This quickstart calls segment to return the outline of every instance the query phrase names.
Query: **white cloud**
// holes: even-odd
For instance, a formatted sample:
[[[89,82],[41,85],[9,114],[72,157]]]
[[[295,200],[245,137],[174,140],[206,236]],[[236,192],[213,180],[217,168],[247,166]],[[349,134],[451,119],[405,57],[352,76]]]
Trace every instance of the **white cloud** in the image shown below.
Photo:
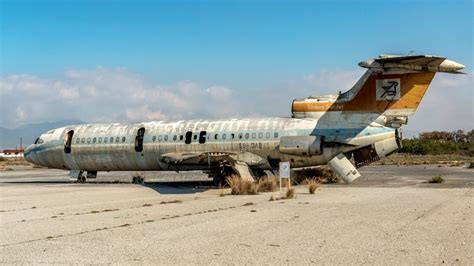
[[[424,131],[435,130],[445,130],[447,131],[459,129],[470,130],[474,128],[474,109],[473,105],[474,99],[473,88],[474,86],[472,78],[474,74],[474,70],[466,75],[457,75],[438,73],[435,77],[419,106],[417,111],[413,117],[409,118],[409,124],[402,129],[406,132],[405,136],[412,136]]]
[[[122,68],[111,69],[102,67],[98,67],[94,69],[78,70],[69,70],[65,72],[57,79],[51,79],[29,75],[11,75],[0,78],[0,95],[2,104],[0,126],[15,127],[24,123],[70,119],[76,119],[88,122],[135,122],[151,120],[237,116],[242,112],[237,108],[228,108],[240,106],[237,100],[230,97],[233,93],[232,89],[223,86],[203,84],[190,81],[182,81],[169,85],[151,83],[142,76]]]
[[[304,75],[278,87],[236,89],[216,84],[205,84],[187,80],[169,84],[163,84],[152,82],[141,75],[122,68],[113,68],[97,67],[92,69],[66,71],[56,79],[30,75],[12,75],[0,77],[0,126],[15,127],[25,123],[76,119],[88,122],[135,122],[153,120],[166,120],[204,118],[255,117],[262,116],[290,116],[292,99],[315,95],[334,94],[349,89],[363,73],[363,69],[353,70],[325,71]],[[415,116],[409,119],[409,124],[404,128],[406,135],[413,135],[419,132],[429,130],[452,130],[460,128],[468,129],[473,128],[473,89],[472,77],[474,72],[467,75],[458,75],[438,74],[432,83]]]

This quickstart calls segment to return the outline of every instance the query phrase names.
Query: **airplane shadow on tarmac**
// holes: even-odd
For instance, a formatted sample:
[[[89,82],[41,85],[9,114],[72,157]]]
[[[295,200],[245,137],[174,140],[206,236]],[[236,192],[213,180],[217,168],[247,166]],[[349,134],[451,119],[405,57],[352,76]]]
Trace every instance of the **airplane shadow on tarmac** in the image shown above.
[[[186,182],[146,182],[143,184],[136,184],[153,190],[161,194],[190,194],[203,192],[215,188],[212,182],[200,181],[188,181]],[[3,184],[27,185],[36,184],[45,184],[49,185],[56,184],[64,184],[91,185],[131,185],[131,182],[104,181],[87,181],[87,183],[78,183],[74,181],[66,180],[36,180],[32,181],[30,180],[28,181],[12,181],[0,182]]]
[[[152,189],[161,194],[190,194],[203,192],[211,189],[215,188],[211,182],[204,182],[201,181],[197,182],[153,182],[151,183],[147,182],[143,184],[143,186]]]

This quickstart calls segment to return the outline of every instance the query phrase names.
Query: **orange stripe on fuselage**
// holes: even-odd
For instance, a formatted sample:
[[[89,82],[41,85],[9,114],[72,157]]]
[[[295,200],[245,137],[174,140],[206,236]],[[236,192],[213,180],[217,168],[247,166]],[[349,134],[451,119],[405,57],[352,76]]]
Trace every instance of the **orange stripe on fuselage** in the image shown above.
[[[425,93],[433,78],[436,73],[409,73],[411,74],[372,75],[367,81],[360,90],[358,94],[349,102],[316,102],[294,101],[292,107],[293,112],[313,112],[336,111],[355,111],[376,112],[381,113],[387,110],[402,109],[416,109]],[[380,79],[400,79],[401,84],[400,99],[393,101],[376,101],[376,80]]]

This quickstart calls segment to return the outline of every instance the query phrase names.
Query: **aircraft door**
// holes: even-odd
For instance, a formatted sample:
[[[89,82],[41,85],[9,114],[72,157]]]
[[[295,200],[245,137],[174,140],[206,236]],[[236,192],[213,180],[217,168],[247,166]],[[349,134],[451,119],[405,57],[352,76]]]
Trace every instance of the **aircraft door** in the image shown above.
[[[143,143],[145,131],[145,128],[143,127],[138,129],[137,134],[135,140],[135,151],[138,152],[142,152],[143,150]]]
[[[64,141],[64,153],[68,154],[71,153],[72,149],[72,141],[74,133],[74,130],[69,130],[65,136]]]
[[[185,144],[191,144],[192,138],[192,133],[193,132],[190,131],[186,132],[185,137]]]

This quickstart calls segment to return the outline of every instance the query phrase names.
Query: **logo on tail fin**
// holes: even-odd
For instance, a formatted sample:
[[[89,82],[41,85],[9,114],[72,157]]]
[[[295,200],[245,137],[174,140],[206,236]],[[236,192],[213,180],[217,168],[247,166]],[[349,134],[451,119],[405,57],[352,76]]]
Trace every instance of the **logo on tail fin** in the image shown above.
[[[381,80],[376,80],[376,100],[379,101],[392,101],[399,100],[400,98],[400,90],[401,88],[400,83],[400,79],[379,79]]]

